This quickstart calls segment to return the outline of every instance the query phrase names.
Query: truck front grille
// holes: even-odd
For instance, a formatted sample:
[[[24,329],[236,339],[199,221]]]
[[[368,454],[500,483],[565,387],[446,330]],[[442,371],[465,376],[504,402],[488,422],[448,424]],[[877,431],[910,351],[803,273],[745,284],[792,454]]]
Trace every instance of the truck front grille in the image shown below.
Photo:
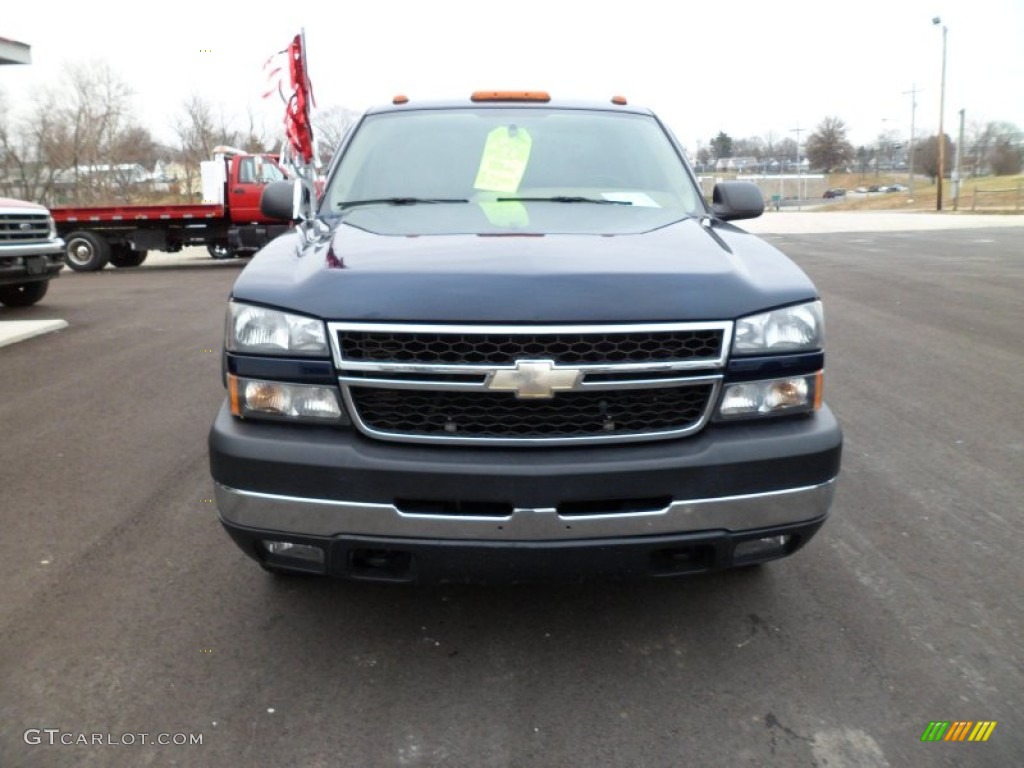
[[[454,365],[509,365],[520,359],[547,359],[556,363],[570,365],[616,363],[639,363],[695,360],[714,361],[721,353],[724,333],[720,328],[635,331],[622,331],[602,333],[570,332],[532,332],[526,327],[514,333],[461,333],[421,331],[341,331],[339,342],[345,358],[352,361]]]
[[[0,246],[7,245],[19,245],[46,242],[50,240],[49,214],[34,212],[0,212]]]
[[[714,387],[710,384],[652,389],[567,392],[549,400],[521,400],[505,393],[392,390],[360,387],[351,387],[351,397],[361,421],[372,431],[389,434],[444,438],[463,437],[482,439],[532,438],[555,439],[624,435],[635,436],[685,430],[701,420]]]
[[[335,364],[346,405],[357,427],[369,436],[393,441],[514,445],[638,441],[687,436],[700,430],[709,419],[718,394],[732,333],[731,322],[574,326],[460,326],[329,322]]]

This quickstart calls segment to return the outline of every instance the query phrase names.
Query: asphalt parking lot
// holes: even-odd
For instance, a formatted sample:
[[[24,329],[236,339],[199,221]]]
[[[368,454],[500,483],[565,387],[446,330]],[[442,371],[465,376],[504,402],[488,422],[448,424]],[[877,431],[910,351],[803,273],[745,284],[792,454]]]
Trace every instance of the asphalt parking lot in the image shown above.
[[[153,259],[140,269],[62,275],[38,307],[0,310],[0,322],[63,318],[67,328],[0,348],[0,582],[0,766],[765,766],[1007,766],[1024,764],[1024,560],[1024,411],[1019,404],[1024,372],[1024,228],[1004,216],[957,230],[913,225],[820,233],[824,223],[782,212],[749,223],[792,257],[814,278],[825,301],[828,327],[826,398],[844,425],[844,464],[832,517],[815,540],[793,558],[758,569],[642,584],[411,588],[271,578],[239,552],[216,523],[205,436],[222,398],[219,357],[225,300],[243,262],[214,262],[195,252]],[[997,721],[986,743],[922,743],[929,721]],[[185,736],[202,744],[143,744],[142,734]]]

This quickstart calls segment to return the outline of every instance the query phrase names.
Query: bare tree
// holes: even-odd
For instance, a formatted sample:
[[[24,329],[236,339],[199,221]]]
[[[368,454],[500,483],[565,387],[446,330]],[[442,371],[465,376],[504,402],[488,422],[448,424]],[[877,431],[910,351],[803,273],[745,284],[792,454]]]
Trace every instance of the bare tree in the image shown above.
[[[129,163],[142,165],[148,168],[157,159],[160,153],[157,145],[149,130],[136,124],[130,124],[115,136],[110,146],[110,155],[125,165]]]
[[[890,173],[894,168],[896,150],[901,149],[903,145],[902,137],[899,131],[895,129],[888,129],[880,132],[877,139],[877,154],[875,160],[876,175],[887,163]]]
[[[765,154],[765,144],[763,138],[756,136],[738,139],[733,142],[733,155],[737,157],[753,157],[760,161]]]
[[[28,197],[23,185],[23,158],[16,145],[14,134],[14,128],[11,123],[11,112],[8,100],[4,92],[0,90],[0,196],[23,197]]]
[[[705,167],[713,163],[714,159],[713,153],[709,145],[705,144],[702,140],[697,140],[696,162]]]
[[[918,162],[915,162],[915,167],[919,167],[921,171],[931,177],[933,181],[937,179],[938,173],[938,136],[929,136],[919,144],[919,151]],[[943,176],[947,176],[951,173],[955,152],[954,144],[948,134],[942,134],[945,144]]]
[[[153,169],[160,154],[160,150],[148,129],[135,125],[129,125],[116,136],[110,148],[110,156],[117,161],[109,166],[109,180],[112,192],[119,202],[129,204],[136,201],[140,196],[149,193],[149,187],[144,183],[147,171]]]
[[[989,154],[989,162],[994,175],[1000,176],[1020,174],[1022,168],[1022,151],[1020,146],[1016,146],[1010,138],[1004,136],[997,139]]]
[[[213,109],[209,102],[198,94],[194,93],[183,105],[183,111],[174,122],[174,129],[179,141],[178,159],[181,165],[184,176],[183,190],[189,197],[199,192],[197,188],[201,161],[212,159],[216,146],[235,146],[245,142],[245,138],[239,132],[231,129],[222,113],[218,118],[214,116]]]
[[[798,146],[796,140],[787,136],[778,141],[775,146],[776,157],[780,158],[780,162],[787,162],[791,161],[796,163],[798,155]]]
[[[850,162],[854,155],[854,150],[847,138],[847,127],[843,120],[837,117],[829,116],[824,118],[814,131],[808,137],[806,144],[806,155],[811,167],[823,170],[827,173],[844,169]]]
[[[774,131],[769,130],[762,139],[763,145],[763,159],[768,160],[776,159],[777,147],[777,138]]]
[[[971,176],[983,175],[988,169],[988,159],[995,137],[995,128],[993,122],[983,123],[973,120],[968,127],[965,155],[962,161],[967,170],[967,174]]]
[[[95,202],[109,196],[111,184],[110,168],[118,162],[112,151],[120,133],[129,123],[132,91],[105,63],[93,62],[88,64],[68,65],[65,74],[66,87],[49,94],[57,121],[47,150],[51,163],[62,169],[65,181],[71,181],[71,200],[75,203]]]
[[[856,148],[854,156],[856,160],[856,166],[859,168],[861,176],[864,176],[870,166],[874,163],[877,156],[876,148],[862,145]]]
[[[142,156],[151,143],[139,142],[140,130],[132,119],[132,95],[130,89],[106,64],[94,62],[67,66],[60,81],[37,92],[26,113],[14,120],[8,119],[9,111],[4,109],[0,140],[6,186],[17,187],[21,196],[47,203],[95,203],[123,197],[116,192],[124,185],[117,180],[115,170],[123,162],[118,154],[130,145],[139,164],[146,160]]]
[[[360,113],[343,106],[335,106],[317,111],[312,120],[320,157],[322,164],[327,166],[351,125],[358,119]]]
[[[248,126],[239,147],[250,153],[261,153],[274,151],[280,141],[272,139],[263,121],[258,121],[251,107],[247,109],[247,120]]]
[[[986,124],[984,134],[988,141],[984,149],[983,159],[994,175],[1009,175],[1020,173],[1022,161],[1022,132],[1015,124],[1003,121],[994,121]]]
[[[215,127],[210,104],[198,94],[193,94],[183,105],[183,112],[175,121],[174,130],[179,140],[182,159],[187,162],[197,159],[206,159],[211,157],[213,147],[217,144]]]

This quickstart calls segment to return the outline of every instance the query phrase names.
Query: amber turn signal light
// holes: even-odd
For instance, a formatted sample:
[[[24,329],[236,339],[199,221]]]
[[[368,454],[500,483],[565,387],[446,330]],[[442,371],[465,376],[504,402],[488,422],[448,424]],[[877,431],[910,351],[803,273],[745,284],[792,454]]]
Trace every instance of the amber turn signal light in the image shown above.
[[[471,95],[471,100],[475,102],[492,101],[516,101],[523,102],[527,101],[544,102],[550,102],[550,95],[544,91],[476,91]]]

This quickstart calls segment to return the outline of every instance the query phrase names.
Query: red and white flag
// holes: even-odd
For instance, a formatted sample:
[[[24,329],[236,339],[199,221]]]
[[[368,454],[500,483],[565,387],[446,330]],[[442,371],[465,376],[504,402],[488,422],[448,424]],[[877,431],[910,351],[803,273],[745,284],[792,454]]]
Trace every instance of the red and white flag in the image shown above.
[[[280,51],[267,59],[263,67],[266,79],[266,86],[261,98],[265,99],[277,94],[281,97],[283,101],[286,101],[283,90],[283,79],[284,67],[287,62],[285,58],[287,51]]]
[[[291,42],[286,49],[268,58],[264,65],[267,80],[263,97],[267,98],[278,92],[285,104],[285,131],[288,147],[294,155],[307,165],[313,163],[315,158],[310,110],[315,103],[309,78],[305,54],[304,33],[300,32]]]

